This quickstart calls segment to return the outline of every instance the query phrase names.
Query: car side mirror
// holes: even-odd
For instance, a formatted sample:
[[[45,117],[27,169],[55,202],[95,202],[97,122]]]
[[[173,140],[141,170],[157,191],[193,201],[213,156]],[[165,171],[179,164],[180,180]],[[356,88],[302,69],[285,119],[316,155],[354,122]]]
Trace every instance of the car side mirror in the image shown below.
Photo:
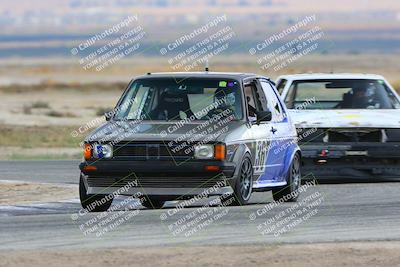
[[[261,123],[259,122],[267,121],[271,121],[272,119],[272,115],[271,111],[257,111],[257,124]]]

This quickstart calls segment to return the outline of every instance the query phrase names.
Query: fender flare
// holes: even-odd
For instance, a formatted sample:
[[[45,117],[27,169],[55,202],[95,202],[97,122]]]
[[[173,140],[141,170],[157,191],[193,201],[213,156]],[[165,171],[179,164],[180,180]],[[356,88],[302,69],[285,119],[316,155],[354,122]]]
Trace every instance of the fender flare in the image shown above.
[[[294,157],[296,153],[299,153],[301,160],[302,153],[301,155],[301,150],[297,143],[296,143],[289,146],[286,151],[287,151],[285,156],[284,165],[284,173],[288,173],[290,167]]]
[[[244,156],[247,154],[249,154],[251,163],[253,166],[253,163],[251,151],[248,146],[244,143],[243,143],[239,145],[236,150],[234,156],[232,160],[233,162],[237,163],[236,166],[235,171],[233,176],[235,181],[238,176],[240,169],[240,165],[243,160]]]

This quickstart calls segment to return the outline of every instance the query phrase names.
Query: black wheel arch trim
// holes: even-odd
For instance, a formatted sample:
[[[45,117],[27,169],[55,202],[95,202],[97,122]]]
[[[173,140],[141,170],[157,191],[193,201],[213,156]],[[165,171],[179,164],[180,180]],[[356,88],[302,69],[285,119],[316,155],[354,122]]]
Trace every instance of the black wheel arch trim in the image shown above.
[[[240,171],[241,163],[243,160],[246,154],[248,154],[249,155],[252,166],[253,166],[253,163],[251,151],[247,145],[245,144],[240,144],[236,151],[232,161],[237,163],[236,166],[234,174],[234,177],[238,177],[239,171]]]

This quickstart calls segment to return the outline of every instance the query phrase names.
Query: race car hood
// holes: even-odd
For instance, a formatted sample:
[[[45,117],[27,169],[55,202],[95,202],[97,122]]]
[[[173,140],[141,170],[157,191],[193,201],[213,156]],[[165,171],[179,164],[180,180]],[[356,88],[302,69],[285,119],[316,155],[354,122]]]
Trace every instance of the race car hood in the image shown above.
[[[225,126],[228,128],[219,127],[222,129],[214,128],[210,135],[203,132],[211,126],[205,127],[203,126],[202,122],[180,124],[177,122],[160,122],[158,123],[153,121],[148,123],[144,121],[138,123],[126,121],[111,121],[104,124],[91,133],[86,139],[85,142],[96,141],[102,141],[106,142],[115,141],[168,141],[174,140],[183,141],[189,140],[194,141],[203,141],[206,135],[210,142],[217,141],[222,141],[227,132],[241,124],[240,122],[232,122]]]
[[[363,110],[357,109],[346,110],[290,110],[289,113],[297,128],[356,128],[364,127],[369,128],[400,128],[400,109],[383,110],[361,109]]]

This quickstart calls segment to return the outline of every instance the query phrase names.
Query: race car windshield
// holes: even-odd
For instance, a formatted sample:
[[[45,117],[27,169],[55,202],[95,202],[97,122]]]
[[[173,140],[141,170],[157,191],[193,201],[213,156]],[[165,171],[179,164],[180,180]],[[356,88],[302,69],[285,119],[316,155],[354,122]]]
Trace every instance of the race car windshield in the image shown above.
[[[399,101],[383,80],[349,79],[333,79],[329,80],[318,80],[296,81],[291,85],[289,92],[285,100],[288,107],[294,109],[377,109],[399,109],[400,105]]]
[[[151,78],[139,79],[133,82],[130,87],[123,96],[116,110],[114,120],[155,120],[172,121],[188,119],[195,121],[198,120],[207,120],[217,116],[230,116],[235,120],[239,120],[243,118],[241,92],[239,82],[235,80],[210,78],[181,78],[178,79],[172,78]]]

